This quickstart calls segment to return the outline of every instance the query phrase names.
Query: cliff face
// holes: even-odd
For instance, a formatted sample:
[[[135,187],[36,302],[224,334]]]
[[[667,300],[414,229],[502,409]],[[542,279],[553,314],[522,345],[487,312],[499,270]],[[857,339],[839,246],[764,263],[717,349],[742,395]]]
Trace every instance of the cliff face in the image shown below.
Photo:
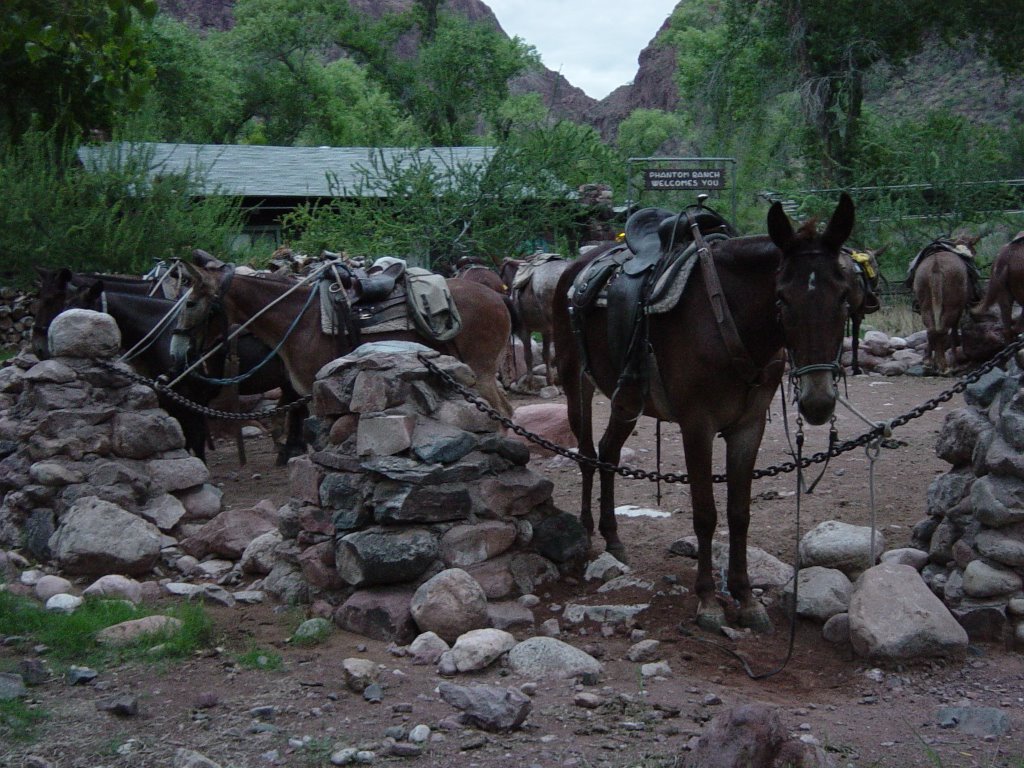
[[[678,101],[678,94],[674,79],[676,60],[673,48],[654,45],[653,38],[659,30],[652,30],[652,42],[640,53],[638,70],[634,83],[621,86],[602,100],[595,100],[573,85],[560,74],[545,67],[518,77],[509,84],[513,94],[538,93],[554,117],[594,126],[606,141],[615,138],[619,123],[637,108],[672,110]],[[161,11],[198,29],[229,29],[233,23],[233,0],[157,0]],[[448,0],[446,8],[471,20],[488,22],[505,34],[490,8],[480,0]],[[414,0],[350,0],[352,6],[371,18],[408,9]],[[411,56],[416,46],[415,37],[411,36],[399,42],[397,56]]]

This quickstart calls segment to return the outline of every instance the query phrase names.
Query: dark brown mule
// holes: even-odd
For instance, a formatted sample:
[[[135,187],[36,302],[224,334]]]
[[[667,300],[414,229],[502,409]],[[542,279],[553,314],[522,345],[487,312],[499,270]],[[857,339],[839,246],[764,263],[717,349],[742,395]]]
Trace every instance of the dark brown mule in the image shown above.
[[[205,267],[186,264],[193,279],[193,293],[179,319],[179,329],[187,331],[204,323],[215,303],[219,303],[231,324],[245,324],[251,333],[270,347],[278,350],[295,390],[301,394],[310,394],[316,374],[328,362],[352,350],[340,348],[339,338],[322,331],[318,300],[309,301],[312,288],[279,280],[235,274],[232,265],[219,265],[215,262]],[[373,335],[363,340],[405,340],[418,342],[460,359],[476,373],[476,388],[502,415],[511,416],[512,409],[495,377],[510,333],[510,316],[500,295],[482,285],[458,279],[448,279],[448,284],[462,321],[462,332],[449,342],[441,342],[426,339],[413,331],[398,331]],[[184,351],[180,335],[176,353],[179,358]]]
[[[841,253],[841,263],[848,282],[848,302],[851,344],[851,369],[854,376],[862,373],[859,363],[859,346],[861,326],[866,315],[876,312],[881,308],[877,292],[880,276],[877,257],[884,251],[884,247],[875,251],[865,251],[844,247]]]
[[[961,255],[955,251],[945,247],[931,249],[921,255],[914,269],[912,280],[912,291],[927,332],[927,350],[926,361],[938,374],[946,374],[950,369],[949,357],[960,345],[960,326],[961,320],[971,301],[973,292],[971,282],[970,268]],[[954,246],[966,247],[973,254],[974,240],[959,239]]]
[[[555,290],[561,275],[572,263],[562,258],[540,261],[535,256],[525,260],[505,260],[500,275],[509,288],[517,323],[516,334],[522,342],[527,375],[527,388],[533,389],[533,360],[532,335],[535,331],[541,335],[542,356],[545,367],[545,378],[548,385],[554,384],[554,369],[551,349],[554,337],[553,322],[553,305]],[[517,279],[522,277],[524,270],[529,270],[529,278],[520,285]]]
[[[555,297],[555,330],[559,370],[566,395],[570,423],[583,457],[618,464],[621,449],[641,413],[680,424],[698,542],[698,623],[708,627],[721,626],[727,617],[716,599],[712,559],[712,539],[717,521],[712,470],[714,436],[721,434],[726,441],[727,515],[730,536],[728,591],[739,604],[739,623],[760,628],[771,626],[765,608],[753,597],[747,571],[746,551],[753,469],[765,426],[767,411],[783,373],[784,353],[788,353],[798,408],[804,419],[815,425],[827,422],[834,412],[847,307],[847,283],[839,261],[839,251],[854,225],[854,204],[844,193],[824,232],[818,235],[812,221],[795,231],[778,202],[767,213],[768,236],[729,239],[713,244],[713,263],[728,312],[734,322],[736,337],[718,323],[704,274],[696,267],[679,301],[667,313],[647,315],[649,351],[646,387],[618,383],[620,372],[610,364],[609,310],[596,305],[583,319],[582,353],[575,337],[567,292],[593,256],[589,255],[563,273]],[[614,472],[601,469],[599,529],[611,554],[624,554],[615,519]],[[611,400],[610,421],[595,452],[591,408],[595,383]],[[583,462],[581,518],[587,530],[593,532],[591,496],[595,466]],[[737,345],[745,349],[745,365],[735,357]],[[738,344],[723,341],[731,336]]]
[[[976,310],[972,310],[972,314],[982,314],[994,304],[999,307],[1005,341],[1009,344],[1021,330],[1022,319],[1014,320],[1014,304],[1024,306],[1024,231],[1017,233],[1016,237],[1001,248],[993,263],[992,270],[985,297]]]

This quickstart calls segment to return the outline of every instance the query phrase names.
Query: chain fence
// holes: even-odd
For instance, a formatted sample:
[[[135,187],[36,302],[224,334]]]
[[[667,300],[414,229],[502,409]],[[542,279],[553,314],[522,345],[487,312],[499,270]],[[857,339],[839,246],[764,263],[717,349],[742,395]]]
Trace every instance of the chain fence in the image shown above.
[[[902,426],[947,402],[992,370],[1003,365],[1024,347],[1024,334],[1003,348],[987,361],[971,371],[950,388],[890,421],[880,423],[857,437],[831,445],[827,450],[753,471],[753,479],[760,479],[807,468],[813,464],[821,463],[854,449],[876,443],[884,445],[883,438],[887,438],[892,430]],[[478,395],[460,383],[421,354],[418,359],[430,372],[492,419],[501,423],[511,431],[544,448],[579,464],[614,473],[622,477],[669,483],[689,484],[687,473],[660,472],[620,465],[581,455],[574,450],[561,446],[514,423],[511,418],[502,415]],[[712,474],[714,483],[727,483],[726,474]]]

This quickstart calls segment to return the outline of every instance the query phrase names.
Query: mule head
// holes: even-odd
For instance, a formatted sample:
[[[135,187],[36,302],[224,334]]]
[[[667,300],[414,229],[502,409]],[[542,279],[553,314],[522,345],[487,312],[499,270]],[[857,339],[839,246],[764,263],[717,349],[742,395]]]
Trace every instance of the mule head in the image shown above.
[[[223,284],[228,280],[224,273],[229,272],[221,262],[215,262],[220,266],[198,266],[182,261],[181,265],[185,268],[191,280],[191,286],[187,297],[178,316],[176,327],[173,331],[170,348],[170,354],[178,370],[185,367],[193,350],[201,345],[211,316],[220,300]]]
[[[854,206],[851,198],[843,192],[837,207],[824,230],[819,234],[812,219],[796,231],[779,203],[774,203],[768,214],[768,235],[782,253],[776,280],[776,293],[779,319],[789,360],[790,376],[800,414],[811,424],[820,425],[832,418],[838,393],[837,382],[842,373],[841,358],[848,310],[848,282],[840,260],[841,247],[851,233],[854,223]]]
[[[38,293],[32,307],[33,320],[31,344],[33,353],[40,359],[49,359],[48,331],[51,324],[56,317],[67,308],[68,287],[72,279],[71,269],[64,268],[57,270],[37,266],[39,277]]]

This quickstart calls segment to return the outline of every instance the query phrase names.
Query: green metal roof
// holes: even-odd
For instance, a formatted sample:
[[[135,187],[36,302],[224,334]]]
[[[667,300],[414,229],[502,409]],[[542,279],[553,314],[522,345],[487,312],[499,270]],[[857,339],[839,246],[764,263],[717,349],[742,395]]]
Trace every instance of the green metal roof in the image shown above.
[[[117,144],[82,146],[77,154],[84,167],[90,169],[104,168],[132,156],[147,159],[152,177],[190,172],[201,181],[202,193],[266,198],[291,197],[386,196],[386,191],[371,184],[376,169],[397,164],[430,164],[439,171],[455,172],[468,166],[488,164],[496,149],[492,147],[380,148],[358,147],[288,147],[245,145],[215,145],[126,142]]]

